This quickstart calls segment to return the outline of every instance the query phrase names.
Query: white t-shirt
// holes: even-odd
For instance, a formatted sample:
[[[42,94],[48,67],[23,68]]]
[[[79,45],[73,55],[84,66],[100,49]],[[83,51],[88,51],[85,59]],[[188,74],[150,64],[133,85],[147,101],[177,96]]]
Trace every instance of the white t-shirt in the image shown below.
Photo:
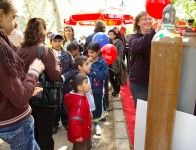
[[[91,83],[90,86],[91,91],[87,93],[86,92],[86,96],[87,98],[89,103],[90,109],[91,112],[95,110],[96,109],[95,106],[93,94],[91,87]],[[90,82],[90,80],[88,76],[87,77],[89,84]]]
[[[87,99],[90,107],[90,110],[91,112],[95,110],[96,108],[95,109],[94,99],[91,87],[91,83],[90,86],[91,91],[87,93],[86,94]],[[88,76],[87,77],[89,84],[90,82],[90,80]],[[74,93],[73,89],[70,93]]]

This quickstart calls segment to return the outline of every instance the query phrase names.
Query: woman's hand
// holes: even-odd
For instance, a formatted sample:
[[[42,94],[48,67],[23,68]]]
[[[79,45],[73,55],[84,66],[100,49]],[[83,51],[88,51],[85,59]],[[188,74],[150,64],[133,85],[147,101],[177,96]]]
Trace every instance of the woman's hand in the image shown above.
[[[162,25],[162,19],[158,19],[158,23],[156,28],[155,30],[156,34],[160,29],[161,31]]]

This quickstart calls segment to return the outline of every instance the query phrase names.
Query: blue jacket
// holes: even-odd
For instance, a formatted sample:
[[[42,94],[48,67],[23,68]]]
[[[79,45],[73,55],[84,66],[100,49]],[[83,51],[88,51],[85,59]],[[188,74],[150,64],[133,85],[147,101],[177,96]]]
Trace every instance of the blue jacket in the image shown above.
[[[63,85],[63,92],[64,94],[68,93],[72,90],[71,86],[70,81],[74,76],[78,74],[78,72],[79,71],[75,70],[73,63],[75,62],[73,62],[71,54],[69,52],[62,50],[61,55],[59,57],[62,67],[62,74],[64,77],[65,81]]]
[[[88,52],[88,46],[90,43],[91,41],[92,43],[93,36],[96,34],[94,33],[92,34],[90,34],[86,39],[86,43],[85,41],[84,48],[83,55],[86,55]]]
[[[99,57],[99,59],[91,65],[92,68],[88,75],[90,79],[91,85],[91,86],[93,93],[103,93],[103,81],[107,79],[108,75],[108,66],[107,62],[103,59],[101,58],[103,57]]]

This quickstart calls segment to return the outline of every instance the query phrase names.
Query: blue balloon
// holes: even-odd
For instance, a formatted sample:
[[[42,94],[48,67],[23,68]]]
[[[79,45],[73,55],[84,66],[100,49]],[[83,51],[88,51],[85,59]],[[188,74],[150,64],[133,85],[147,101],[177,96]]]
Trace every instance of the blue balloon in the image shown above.
[[[102,32],[99,32],[97,33],[93,36],[92,42],[98,42],[100,46],[101,49],[104,45],[109,44],[109,37],[107,36],[108,35]]]

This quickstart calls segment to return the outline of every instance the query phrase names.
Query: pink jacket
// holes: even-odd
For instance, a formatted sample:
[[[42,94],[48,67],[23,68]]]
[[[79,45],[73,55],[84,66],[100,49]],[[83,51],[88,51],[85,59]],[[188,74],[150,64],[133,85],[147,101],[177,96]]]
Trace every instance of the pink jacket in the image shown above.
[[[67,131],[68,140],[73,143],[76,143],[76,139],[82,137],[84,142],[86,140],[91,137],[91,118],[89,105],[86,96],[81,95],[76,93],[69,93],[65,95],[64,100],[65,103],[68,110],[68,133]]]

